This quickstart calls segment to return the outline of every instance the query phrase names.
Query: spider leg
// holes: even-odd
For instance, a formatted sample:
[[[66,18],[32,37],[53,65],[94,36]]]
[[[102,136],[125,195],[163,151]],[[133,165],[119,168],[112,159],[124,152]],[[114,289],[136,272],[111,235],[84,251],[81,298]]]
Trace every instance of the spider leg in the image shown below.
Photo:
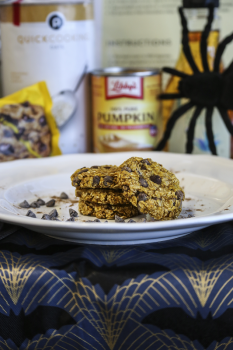
[[[224,77],[225,76],[232,73],[233,71],[233,61],[232,61],[228,68],[223,72]]]
[[[165,147],[166,143],[170,137],[172,130],[177,120],[190,109],[194,106],[194,103],[192,102],[188,102],[176,110],[174,112],[170,118],[167,124],[163,139],[161,140],[156,149],[157,150],[161,150]]]
[[[163,100],[167,100],[174,99],[182,98],[185,97],[181,94],[175,93],[167,93],[163,94],[160,94],[159,99]]]
[[[220,113],[226,127],[231,135],[233,136],[233,126],[226,110],[220,107],[218,107],[218,109]]]
[[[195,109],[195,111],[193,115],[188,128],[187,139],[186,149],[186,153],[191,154],[193,150],[193,143],[195,128],[197,120],[202,111],[203,107],[199,106]]]
[[[194,73],[198,73],[199,71],[199,70],[196,64],[192,55],[191,50],[189,44],[189,39],[188,35],[189,33],[187,25],[187,21],[184,15],[183,8],[181,7],[180,6],[179,11],[181,17],[181,21],[183,29],[183,36],[182,40],[183,48],[184,53],[189,64]]]
[[[212,107],[208,107],[206,113],[206,127],[207,139],[208,137],[210,151],[211,151],[213,155],[217,155],[216,147],[214,141],[214,137],[212,127],[212,117],[214,108]]]
[[[232,33],[223,40],[219,45],[217,49],[217,50],[214,63],[214,70],[215,72],[219,72],[220,70],[220,64],[222,56],[226,47],[233,39],[233,33]]]
[[[163,71],[172,75],[174,75],[181,78],[185,78],[191,76],[175,69],[167,67],[165,67],[164,66]]]
[[[207,42],[211,28],[214,16],[214,8],[213,6],[209,6],[209,12],[208,21],[202,34],[200,46],[201,50],[201,54],[204,71],[210,72],[208,61],[207,48]]]

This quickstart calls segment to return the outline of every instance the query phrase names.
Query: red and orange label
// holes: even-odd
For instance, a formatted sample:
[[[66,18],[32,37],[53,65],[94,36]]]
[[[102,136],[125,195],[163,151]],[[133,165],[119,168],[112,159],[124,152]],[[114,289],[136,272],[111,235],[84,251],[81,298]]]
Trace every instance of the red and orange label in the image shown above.
[[[153,150],[156,146],[160,138],[162,130],[161,104],[157,97],[161,92],[161,74],[146,76],[104,76],[92,75],[92,82],[93,121],[94,150],[96,153],[115,152],[141,150]]]

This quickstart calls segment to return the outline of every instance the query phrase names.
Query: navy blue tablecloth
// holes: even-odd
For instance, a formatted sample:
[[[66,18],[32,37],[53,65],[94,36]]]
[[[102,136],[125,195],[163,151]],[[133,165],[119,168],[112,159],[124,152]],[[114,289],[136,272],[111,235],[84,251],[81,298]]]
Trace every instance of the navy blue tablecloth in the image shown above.
[[[233,223],[214,226],[192,234],[183,238],[162,243],[123,247],[107,247],[83,246],[57,240],[20,228],[0,223],[0,299],[0,350],[42,349],[138,350],[193,349],[224,350],[233,349]]]

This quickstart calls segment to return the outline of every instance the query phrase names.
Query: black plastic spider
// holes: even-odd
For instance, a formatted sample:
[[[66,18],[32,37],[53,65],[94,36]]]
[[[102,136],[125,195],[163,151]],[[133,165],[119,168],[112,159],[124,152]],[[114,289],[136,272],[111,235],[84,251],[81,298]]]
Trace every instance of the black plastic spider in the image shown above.
[[[220,73],[220,64],[223,53],[226,47],[233,39],[233,33],[225,38],[218,46],[214,62],[214,69],[210,72],[207,56],[207,42],[214,16],[214,7],[209,5],[209,11],[208,22],[203,32],[200,45],[202,62],[203,64],[204,72],[200,72],[193,58],[189,44],[187,21],[183,12],[183,8],[179,8],[183,30],[183,36],[182,41],[183,47],[183,51],[189,64],[193,71],[193,75],[189,75],[171,68],[163,67],[163,71],[181,78],[179,85],[179,93],[169,94],[161,94],[160,99],[166,100],[182,98],[186,98],[191,101],[183,105],[174,112],[167,123],[166,130],[163,138],[155,150],[161,150],[165,147],[166,143],[170,137],[173,128],[177,120],[190,109],[197,106],[192,117],[188,128],[186,149],[186,153],[192,153],[193,149],[193,141],[196,122],[203,109],[206,108],[206,117],[205,122],[209,147],[213,155],[217,155],[212,126],[212,119],[213,111],[215,107],[219,110],[221,116],[230,134],[233,136],[233,127],[229,118],[227,110],[233,110],[233,61],[230,65],[223,73]]]

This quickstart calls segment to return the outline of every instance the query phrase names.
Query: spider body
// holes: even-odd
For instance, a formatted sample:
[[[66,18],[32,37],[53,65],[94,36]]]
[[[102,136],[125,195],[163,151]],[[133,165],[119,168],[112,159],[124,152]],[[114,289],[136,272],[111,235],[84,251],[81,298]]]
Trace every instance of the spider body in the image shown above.
[[[212,126],[212,119],[214,108],[217,108],[224,123],[230,134],[233,136],[233,127],[228,115],[228,110],[233,110],[233,62],[222,74],[220,68],[222,55],[226,47],[233,39],[233,33],[225,38],[218,46],[214,62],[214,66],[212,71],[210,70],[207,57],[207,41],[211,28],[214,10],[213,6],[209,6],[209,11],[208,22],[202,34],[200,46],[201,55],[203,67],[203,71],[199,70],[193,58],[189,44],[187,22],[181,7],[179,10],[183,28],[183,37],[182,41],[184,54],[194,74],[189,75],[171,68],[164,68],[163,71],[181,78],[179,82],[178,93],[170,94],[163,94],[159,97],[165,100],[187,98],[188,102],[177,109],[171,116],[167,124],[163,139],[160,142],[156,150],[162,150],[165,146],[170,137],[173,128],[177,120],[190,109],[195,108],[193,115],[188,128],[186,150],[187,153],[192,153],[193,149],[193,142],[196,122],[203,109],[206,109],[206,119],[205,117],[206,130],[209,146],[212,154],[217,155]]]
[[[220,103],[224,83],[223,78],[219,73],[209,72],[204,73],[199,73],[195,75],[189,76],[185,78],[180,80],[179,85],[179,91],[185,98],[189,99],[195,103],[195,105],[199,105],[205,107],[213,107]]]

